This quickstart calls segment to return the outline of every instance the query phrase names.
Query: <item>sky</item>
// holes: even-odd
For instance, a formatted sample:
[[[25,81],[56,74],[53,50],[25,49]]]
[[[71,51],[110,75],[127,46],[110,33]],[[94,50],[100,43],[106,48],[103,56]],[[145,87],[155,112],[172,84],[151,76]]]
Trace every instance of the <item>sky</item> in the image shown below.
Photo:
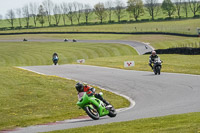
[[[40,4],[40,2],[41,4],[43,0],[0,0],[0,15],[2,15],[4,19],[6,13],[7,13],[8,10],[13,9],[21,8],[25,5],[30,3],[34,3],[35,2]],[[77,2],[85,4],[90,4],[92,6],[99,2],[105,2],[108,0],[52,0],[53,2],[58,4],[63,2],[67,2],[67,3],[76,1]],[[125,3],[128,1],[126,0],[121,0]]]

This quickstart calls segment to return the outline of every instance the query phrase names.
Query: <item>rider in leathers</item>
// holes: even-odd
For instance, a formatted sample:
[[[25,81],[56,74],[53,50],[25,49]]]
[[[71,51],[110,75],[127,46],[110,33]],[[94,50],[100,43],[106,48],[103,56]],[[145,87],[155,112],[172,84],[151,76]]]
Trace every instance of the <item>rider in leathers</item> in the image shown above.
[[[152,51],[151,55],[149,57],[149,66],[153,69],[152,63],[153,63],[155,58],[158,58],[158,54],[157,56],[156,51]]]
[[[80,93],[85,92],[86,92],[88,96],[93,95],[93,93],[95,97],[99,99],[105,103],[106,107],[110,107],[109,101],[108,103],[104,98],[103,100],[103,98],[100,94],[96,94],[95,91],[95,89],[94,88],[87,85],[83,85],[82,83],[77,83],[75,86],[75,87],[78,92],[79,100],[81,98],[83,94]]]

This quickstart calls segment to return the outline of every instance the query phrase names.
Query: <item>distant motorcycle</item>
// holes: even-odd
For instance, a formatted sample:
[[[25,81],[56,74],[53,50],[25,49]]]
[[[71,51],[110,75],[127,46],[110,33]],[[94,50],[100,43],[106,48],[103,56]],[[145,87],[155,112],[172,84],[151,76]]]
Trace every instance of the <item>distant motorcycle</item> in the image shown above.
[[[155,74],[156,76],[157,74],[160,75],[162,66],[162,62],[159,57],[157,58],[155,58],[153,64],[153,70]]]
[[[55,66],[56,65],[57,65],[59,58],[58,59],[58,54],[56,53],[54,53],[52,59],[52,60]]]

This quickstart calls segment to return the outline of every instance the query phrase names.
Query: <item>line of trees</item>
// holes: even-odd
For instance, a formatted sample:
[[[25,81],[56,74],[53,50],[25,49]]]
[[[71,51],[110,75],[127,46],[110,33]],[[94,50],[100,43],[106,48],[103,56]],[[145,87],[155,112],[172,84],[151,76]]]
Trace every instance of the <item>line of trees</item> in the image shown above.
[[[144,15],[145,9],[151,17],[153,21],[158,14],[161,11],[165,14],[170,18],[176,12],[178,17],[181,18],[181,12],[184,12],[187,18],[190,9],[194,17],[198,11],[199,13],[200,6],[200,2],[196,0],[165,0],[161,3],[158,3],[158,0],[145,0],[145,5],[142,0],[128,0],[127,5],[121,0],[114,0],[116,1],[109,0],[103,4],[102,2],[98,3],[92,7],[88,4],[83,4],[78,2],[68,3],[64,2],[60,4],[56,4],[49,0],[44,0],[40,5],[37,3],[31,3],[15,10],[11,9],[7,11],[5,18],[10,23],[12,28],[14,27],[14,21],[18,21],[20,27],[22,27],[22,21],[25,21],[27,29],[30,25],[30,19],[32,19],[36,28],[38,23],[43,27],[46,22],[50,26],[58,26],[62,18],[64,25],[66,25],[67,18],[73,26],[73,21],[77,21],[80,25],[80,19],[83,18],[85,19],[85,23],[88,24],[88,19],[92,16],[93,12],[102,24],[108,16],[110,23],[114,14],[117,18],[119,23],[124,16],[126,11],[137,21],[140,16]],[[52,23],[53,18],[55,23],[53,25]],[[0,20],[2,19],[2,15],[0,15]]]

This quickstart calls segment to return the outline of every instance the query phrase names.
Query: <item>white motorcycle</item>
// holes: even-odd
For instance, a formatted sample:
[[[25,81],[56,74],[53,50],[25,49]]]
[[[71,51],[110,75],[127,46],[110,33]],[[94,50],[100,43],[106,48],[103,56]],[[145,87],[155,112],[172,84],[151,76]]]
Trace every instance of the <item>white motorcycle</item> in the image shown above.
[[[153,70],[155,74],[156,76],[157,74],[160,75],[162,66],[162,62],[159,57],[157,58],[155,58],[153,64]]]

